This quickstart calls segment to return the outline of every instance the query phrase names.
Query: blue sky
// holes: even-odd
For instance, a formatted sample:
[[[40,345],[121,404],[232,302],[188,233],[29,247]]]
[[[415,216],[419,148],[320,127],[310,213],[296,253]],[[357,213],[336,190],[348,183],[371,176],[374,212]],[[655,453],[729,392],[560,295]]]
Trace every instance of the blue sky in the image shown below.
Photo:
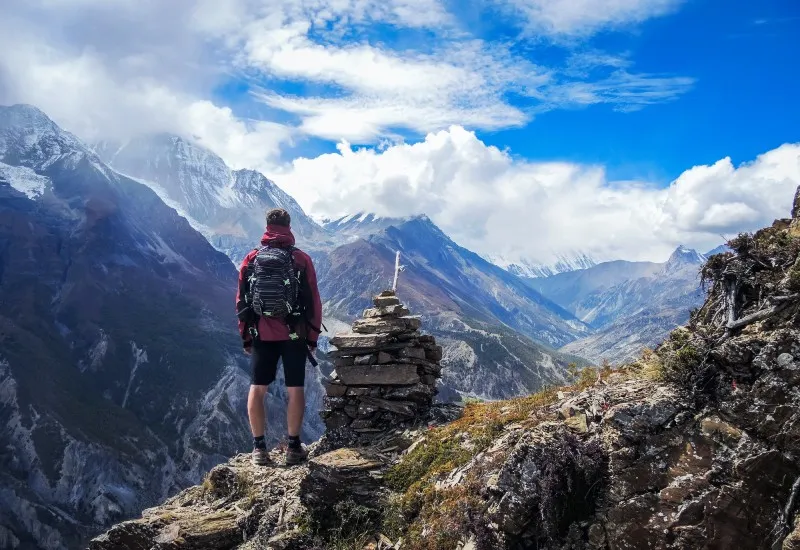
[[[686,4],[674,14],[645,22],[634,32],[604,33],[592,39],[592,45],[600,50],[629,51],[637,69],[645,72],[686,75],[696,79],[691,89],[673,101],[629,113],[616,112],[606,105],[593,105],[583,109],[554,111],[541,115],[524,129],[498,132],[483,137],[489,143],[510,146],[516,154],[537,158],[558,158],[581,162],[604,163],[611,179],[656,178],[666,183],[693,165],[710,163],[729,155],[737,165],[781,144],[800,140],[800,72],[792,69],[792,60],[800,60],[800,3],[789,0],[739,1],[698,0]]]
[[[788,213],[795,188],[800,184],[800,78],[795,67],[800,56],[800,2],[791,0],[191,0],[5,0],[0,21],[0,103],[32,103],[85,140],[120,140],[157,131],[179,134],[218,154],[233,168],[258,168],[286,190],[313,216],[332,218],[364,210],[391,217],[425,213],[460,244],[481,253],[544,262],[578,251],[602,258],[664,260],[679,243],[707,251],[738,232],[755,230]]]
[[[654,76],[690,78],[693,82],[684,91],[655,104],[628,111],[611,104],[574,105],[540,111],[541,102],[508,94],[508,102],[529,112],[530,119],[518,126],[488,130],[470,126],[486,144],[508,149],[514,156],[536,160],[557,160],[604,165],[611,180],[645,179],[667,184],[692,165],[712,163],[729,155],[736,164],[754,159],[758,154],[800,138],[800,110],[797,99],[800,88],[800,74],[792,68],[792,59],[800,59],[800,3],[789,0],[742,1],[694,0],[681,3],[669,13],[637,23],[609,29],[575,39],[521,38],[519,27],[508,20],[516,16],[472,3],[448,2],[460,30],[489,42],[511,43],[511,51],[539,66],[566,67],[570,58],[589,52],[623,59],[630,71]],[[343,92],[338,86],[298,80],[266,79],[262,77],[252,80],[230,79],[215,90],[215,96],[244,116],[266,117],[287,122],[297,118],[253,102],[250,92],[259,85],[290,94],[333,97]],[[376,23],[348,37],[354,41],[364,40],[396,50],[432,51],[444,41],[435,32]],[[308,136],[289,149],[289,154],[309,156],[335,151],[336,141]],[[408,141],[418,140],[423,134],[396,126],[390,130]],[[609,70],[595,67],[586,72],[597,77],[609,75]],[[374,145],[374,137],[349,140],[356,145]],[[322,40],[324,35],[310,33]]]

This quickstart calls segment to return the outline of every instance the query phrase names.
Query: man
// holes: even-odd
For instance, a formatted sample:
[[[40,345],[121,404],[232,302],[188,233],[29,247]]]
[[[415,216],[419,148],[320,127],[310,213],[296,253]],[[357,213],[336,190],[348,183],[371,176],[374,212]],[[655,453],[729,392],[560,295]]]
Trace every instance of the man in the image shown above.
[[[307,452],[301,445],[300,436],[305,404],[304,396],[305,366],[307,358],[313,359],[320,331],[322,311],[315,270],[311,258],[299,249],[294,248],[295,240],[290,227],[291,217],[285,209],[273,209],[267,212],[267,227],[261,241],[261,247],[250,252],[244,259],[240,268],[237,296],[237,314],[245,352],[251,357],[252,377],[248,400],[248,413],[255,446],[251,457],[254,464],[263,465],[269,462],[265,441],[266,419],[264,401],[269,385],[275,381],[278,361],[282,360],[289,401],[287,411],[286,464],[298,464],[307,458]],[[285,261],[290,271],[296,277],[296,287],[290,286],[295,280],[284,274],[270,278],[273,273],[280,273],[281,261]],[[282,315],[285,310],[291,311],[290,315]],[[281,293],[279,299],[274,299],[277,293]]]

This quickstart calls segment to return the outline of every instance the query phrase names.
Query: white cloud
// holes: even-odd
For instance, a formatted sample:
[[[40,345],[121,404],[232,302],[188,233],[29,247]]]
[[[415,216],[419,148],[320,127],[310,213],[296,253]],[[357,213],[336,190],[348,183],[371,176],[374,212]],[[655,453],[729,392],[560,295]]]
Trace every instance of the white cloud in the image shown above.
[[[573,54],[564,68],[540,67],[511,52],[506,45],[488,43],[458,34],[451,29],[437,34],[429,51],[400,51],[359,41],[354,43],[314,38],[315,34],[326,34],[327,24],[345,19],[352,25],[388,17],[386,12],[370,2],[363,2],[357,16],[353,16],[354,4],[345,2],[326,9],[320,23],[319,2],[305,10],[297,9],[309,1],[298,0],[244,26],[240,36],[245,63],[274,79],[296,82],[308,82],[335,87],[335,94],[294,97],[274,91],[259,93],[255,96],[269,106],[299,116],[301,132],[327,139],[372,143],[401,129],[422,133],[440,130],[455,124],[475,129],[489,130],[524,125],[530,121],[534,113],[561,108],[602,103],[613,104],[617,110],[628,111],[671,100],[686,92],[694,82],[691,78],[633,73],[626,69],[632,64],[626,57],[593,51]],[[508,102],[509,92],[525,97],[528,107],[523,109]],[[448,25],[449,18],[436,14],[428,24]],[[399,27],[414,26],[414,21],[389,17]],[[384,4],[396,5],[400,0]]]
[[[523,16],[531,33],[561,36],[589,35],[604,29],[639,23],[651,18],[665,15],[674,11],[682,4],[684,0],[494,0],[511,6]]]
[[[694,78],[643,74],[633,74],[624,69],[618,69],[604,78],[593,81],[566,82],[550,89],[540,110],[550,110],[557,107],[570,105],[583,106],[604,103],[614,105],[616,110],[628,112],[638,110],[646,106],[673,101],[691,89],[695,82]]]
[[[548,261],[555,251],[584,250],[603,259],[664,260],[678,244],[693,246],[703,251],[721,243],[721,234],[732,236],[741,230],[754,230],[788,214],[794,190],[800,183],[800,144],[782,146],[736,168],[728,158],[709,166],[698,166],[687,170],[666,188],[643,182],[609,182],[602,167],[561,163],[535,163],[513,160],[509,153],[484,144],[472,133],[457,126],[429,135],[420,143],[393,145],[380,152],[370,148],[354,149],[346,144],[339,145],[339,152],[310,159],[295,159],[290,170],[272,176],[314,214],[331,218],[359,211],[372,211],[388,217],[426,213],[459,243],[481,253]]]
[[[276,163],[283,145],[306,136],[371,144],[409,132],[422,135],[456,125],[485,131],[526,125],[538,111],[608,102],[623,111],[673,99],[691,87],[690,79],[634,73],[629,59],[601,52],[576,52],[565,67],[542,67],[511,51],[509,45],[484,41],[460,29],[457,16],[446,9],[444,0],[211,0],[122,0],[112,3],[95,0],[5,0],[0,28],[0,102],[33,102],[83,138],[121,139],[140,132],[165,131],[196,137],[235,166],[264,167]],[[236,102],[237,114],[213,97],[217,85],[244,81],[261,91]],[[376,24],[413,37],[400,45],[376,40]],[[244,120],[238,113],[258,113],[257,120]],[[524,106],[510,102],[511,95],[524,98]]]
[[[221,155],[235,167],[268,167],[279,161],[282,144],[290,143],[296,133],[292,127],[261,120],[249,120],[236,116],[230,108],[216,104],[207,98],[217,70],[214,59],[202,46],[201,41],[180,24],[186,17],[183,10],[188,2],[174,3],[169,10],[152,1],[118,3],[111,9],[106,2],[80,0],[78,5],[48,0],[39,0],[9,10],[9,17],[0,21],[0,104],[31,103],[42,109],[59,124],[87,140],[103,139],[122,140],[141,133],[170,132],[193,138]],[[85,32],[79,32],[82,15],[96,18]],[[68,31],[54,32],[54,20],[59,20]],[[53,32],[48,42],[39,39]]]

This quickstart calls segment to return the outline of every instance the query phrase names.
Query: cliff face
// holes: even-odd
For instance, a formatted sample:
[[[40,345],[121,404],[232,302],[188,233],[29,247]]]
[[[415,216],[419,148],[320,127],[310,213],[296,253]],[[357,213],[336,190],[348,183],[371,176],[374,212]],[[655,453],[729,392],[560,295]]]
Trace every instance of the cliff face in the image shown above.
[[[160,507],[145,512],[144,518],[122,524],[92,542],[92,549],[185,548],[485,548],[634,549],[741,548],[794,550],[800,548],[800,286],[800,220],[778,220],[772,227],[730,241],[732,252],[716,256],[702,268],[709,297],[685,328],[678,329],[654,352],[620,368],[576,372],[573,385],[514,400],[467,405],[456,420],[379,436],[369,445],[353,449],[332,449],[324,443],[316,447],[308,465],[285,469],[279,466],[255,469],[241,456],[213,470],[202,487],[191,488]]]

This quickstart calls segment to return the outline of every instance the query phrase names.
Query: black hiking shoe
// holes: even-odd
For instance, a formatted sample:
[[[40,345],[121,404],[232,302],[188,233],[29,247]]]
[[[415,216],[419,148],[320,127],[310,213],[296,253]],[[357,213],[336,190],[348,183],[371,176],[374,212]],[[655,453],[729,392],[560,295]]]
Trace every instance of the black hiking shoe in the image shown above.
[[[307,459],[308,451],[304,449],[302,446],[298,447],[287,446],[286,450],[285,459],[287,465],[295,465],[303,462]]]
[[[266,465],[270,463],[270,459],[268,453],[266,449],[254,448],[252,452],[251,457],[252,464],[258,466],[262,466]]]

